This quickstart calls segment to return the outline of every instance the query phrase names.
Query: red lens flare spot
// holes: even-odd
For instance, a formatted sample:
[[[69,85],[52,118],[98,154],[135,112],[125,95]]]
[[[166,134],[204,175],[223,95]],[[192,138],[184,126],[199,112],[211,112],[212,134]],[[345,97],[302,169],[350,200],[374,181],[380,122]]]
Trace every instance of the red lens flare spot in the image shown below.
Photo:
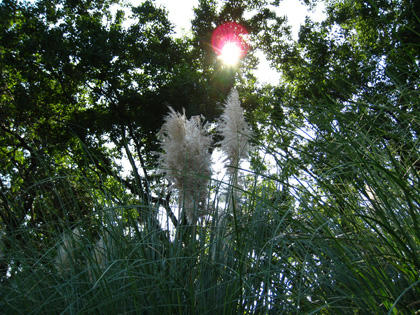
[[[249,45],[247,43],[247,37],[248,33],[246,29],[241,25],[235,22],[227,22],[218,26],[213,32],[211,40],[212,47],[216,54],[226,63],[234,63],[233,60],[235,58],[239,59],[244,57],[249,49]]]

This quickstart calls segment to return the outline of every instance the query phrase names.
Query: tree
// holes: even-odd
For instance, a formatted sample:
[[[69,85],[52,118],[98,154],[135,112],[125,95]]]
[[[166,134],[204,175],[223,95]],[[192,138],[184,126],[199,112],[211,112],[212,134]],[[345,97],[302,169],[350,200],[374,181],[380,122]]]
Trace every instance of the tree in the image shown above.
[[[1,27],[0,31],[1,69],[0,137],[1,147],[1,226],[10,239],[24,226],[37,230],[48,229],[63,221],[70,226],[86,217],[93,217],[93,196],[87,197],[86,183],[100,192],[123,183],[124,190],[113,197],[116,202],[126,201],[147,203],[157,196],[150,191],[154,181],[149,171],[156,161],[152,153],[157,149],[156,133],[163,121],[168,104],[179,110],[183,105],[190,113],[197,92],[194,81],[198,76],[196,70],[188,66],[190,59],[185,41],[172,39],[170,35],[172,28],[163,10],[156,8],[149,0],[131,9],[133,24],[127,28],[122,25],[125,13],[120,9],[113,15],[110,9],[117,1],[74,2],[70,1],[39,1],[33,4],[6,0],[0,5]],[[132,174],[124,178],[113,161],[125,153],[132,165]],[[137,215],[144,222],[148,221],[146,211]],[[68,201],[60,199],[62,195],[71,195]],[[106,143],[114,143],[115,149],[107,148]],[[37,231],[34,237],[40,239],[42,235]],[[39,246],[48,246],[48,242],[40,242]],[[150,211],[151,220],[157,220]]]
[[[378,299],[390,308],[392,303],[407,287],[415,287],[415,281],[412,275],[417,273],[419,262],[417,256],[419,240],[418,219],[419,191],[415,186],[419,179],[418,159],[417,154],[419,127],[417,104],[419,79],[418,20],[418,4],[411,1],[329,1],[326,6],[327,19],[319,24],[307,19],[300,31],[298,42],[288,47],[264,45],[272,64],[283,72],[284,83],[275,90],[284,95],[280,100],[283,110],[305,122],[305,129],[312,131],[299,142],[295,142],[288,160],[300,157],[294,164],[300,169],[301,179],[308,183],[301,188],[308,192],[300,194],[315,211],[310,211],[308,219],[322,218],[335,223],[327,226],[337,235],[364,235],[373,244],[371,248],[364,248],[363,243],[354,243],[366,265],[350,267],[365,275],[360,288],[365,287],[365,291],[381,292],[383,285],[376,284],[369,274],[373,274],[394,284],[387,294],[378,293]],[[418,288],[406,292],[401,305],[407,313],[413,305]],[[397,265],[382,272],[384,266],[392,263],[383,256],[373,259],[366,253],[391,253]]]

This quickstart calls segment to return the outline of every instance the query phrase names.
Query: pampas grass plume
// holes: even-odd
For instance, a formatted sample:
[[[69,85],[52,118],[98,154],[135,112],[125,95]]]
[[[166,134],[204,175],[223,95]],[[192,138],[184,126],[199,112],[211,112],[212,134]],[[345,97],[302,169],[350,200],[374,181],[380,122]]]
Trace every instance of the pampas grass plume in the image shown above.
[[[226,101],[224,111],[219,121],[219,131],[223,138],[219,143],[220,143],[222,151],[225,153],[229,168],[228,169],[228,173],[233,173],[238,168],[240,160],[247,157],[249,148],[249,143],[248,141],[251,136],[251,130],[244,117],[244,112],[240,104],[238,93],[236,89],[232,89]]]
[[[206,199],[208,181],[211,174],[211,157],[209,151],[211,142],[211,138],[206,132],[206,125],[202,123],[201,116],[194,116],[189,119],[186,118],[185,113],[177,113],[171,108],[159,133],[161,140],[161,147],[163,151],[160,156],[160,166],[169,181],[173,183],[179,194],[179,204],[184,208],[188,222],[193,225],[200,214],[197,210],[200,206],[203,207]]]
[[[62,238],[62,242],[59,246],[57,251],[57,255],[55,261],[58,271],[63,272],[68,272],[71,268],[71,266],[75,259],[75,252],[81,239],[81,234],[79,228],[75,227],[70,234],[68,232],[64,232]]]

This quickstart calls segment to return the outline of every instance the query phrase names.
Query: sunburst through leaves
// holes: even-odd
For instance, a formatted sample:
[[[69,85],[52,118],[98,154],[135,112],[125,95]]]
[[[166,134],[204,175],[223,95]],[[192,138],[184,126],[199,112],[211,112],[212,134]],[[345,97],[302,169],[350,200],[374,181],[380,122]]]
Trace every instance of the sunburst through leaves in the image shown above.
[[[246,29],[241,25],[235,22],[227,22],[218,26],[213,32],[211,41],[212,47],[215,52],[222,61],[226,65],[232,66],[238,63],[240,59],[245,56],[249,48],[249,46],[246,41],[248,33]]]

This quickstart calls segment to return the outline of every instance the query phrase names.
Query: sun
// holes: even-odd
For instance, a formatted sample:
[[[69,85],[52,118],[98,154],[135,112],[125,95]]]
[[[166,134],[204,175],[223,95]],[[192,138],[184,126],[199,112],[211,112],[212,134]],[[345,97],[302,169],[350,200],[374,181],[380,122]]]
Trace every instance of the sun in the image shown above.
[[[242,52],[241,48],[237,43],[228,41],[224,45],[221,51],[221,53],[219,57],[222,61],[225,64],[229,66],[233,66],[237,64],[241,58]]]
[[[217,27],[213,32],[211,39],[211,45],[218,57],[224,64],[232,67],[238,64],[240,60],[245,57],[249,48],[248,39],[249,38],[248,33],[245,28],[241,25],[235,22],[225,22]]]

